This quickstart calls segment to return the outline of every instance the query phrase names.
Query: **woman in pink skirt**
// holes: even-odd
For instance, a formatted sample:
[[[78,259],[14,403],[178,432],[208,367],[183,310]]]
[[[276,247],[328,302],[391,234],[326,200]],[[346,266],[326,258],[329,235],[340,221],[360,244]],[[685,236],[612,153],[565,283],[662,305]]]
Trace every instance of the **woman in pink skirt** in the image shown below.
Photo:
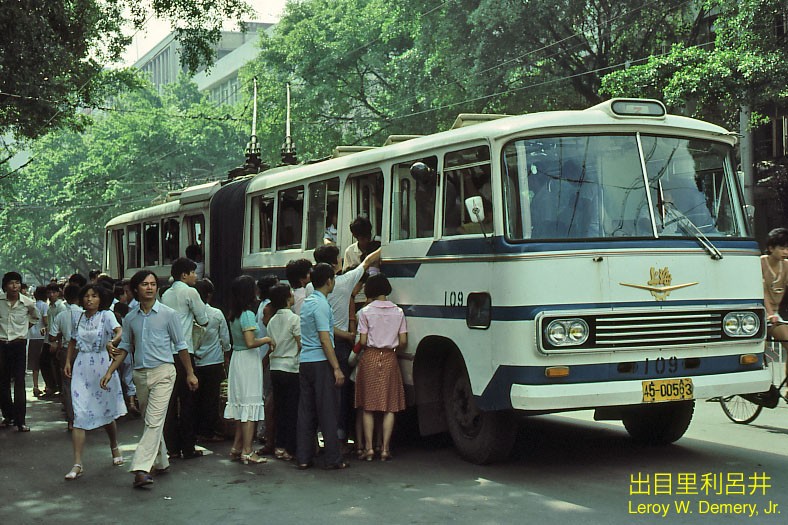
[[[404,349],[407,343],[407,328],[404,314],[401,308],[386,298],[393,291],[387,278],[380,273],[369,277],[364,288],[364,293],[370,303],[358,312],[358,329],[360,336],[360,343],[364,351],[359,363],[356,382],[355,407],[363,409],[363,421],[365,445],[366,449],[361,458],[367,461],[374,460],[373,437],[375,412],[383,412],[383,425],[382,448],[380,456],[381,461],[387,461],[391,459],[389,446],[394,424],[394,413],[405,409],[405,401],[403,385],[396,352]]]

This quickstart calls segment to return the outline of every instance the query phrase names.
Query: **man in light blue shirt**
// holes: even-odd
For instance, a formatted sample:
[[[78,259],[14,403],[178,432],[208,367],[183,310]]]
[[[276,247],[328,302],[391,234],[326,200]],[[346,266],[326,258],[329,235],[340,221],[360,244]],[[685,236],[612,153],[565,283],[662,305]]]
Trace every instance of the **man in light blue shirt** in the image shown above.
[[[312,272],[312,281],[315,291],[305,300],[301,310],[301,327],[302,349],[300,358],[299,377],[300,392],[297,427],[297,469],[306,469],[312,466],[315,450],[314,444],[318,420],[323,434],[325,449],[325,469],[343,469],[349,466],[342,458],[337,434],[339,391],[346,380],[334,351],[334,318],[327,297],[334,288],[334,270],[329,264],[321,263],[316,265]]]
[[[133,459],[131,469],[135,474],[134,487],[141,487],[154,483],[150,473],[152,469],[163,470],[169,467],[166,448],[163,438],[163,428],[176,376],[173,349],[178,352],[178,357],[186,372],[186,383],[192,391],[197,389],[198,385],[177,313],[172,309],[160,303],[156,298],[158,288],[156,275],[151,270],[140,270],[131,279],[130,284],[135,297],[139,302],[139,308],[131,311],[124,319],[121,341],[117,348],[110,347],[111,354],[119,351],[124,355],[130,351],[134,358],[134,379],[140,403],[144,406],[145,427]],[[115,359],[108,372],[109,376],[122,360]]]

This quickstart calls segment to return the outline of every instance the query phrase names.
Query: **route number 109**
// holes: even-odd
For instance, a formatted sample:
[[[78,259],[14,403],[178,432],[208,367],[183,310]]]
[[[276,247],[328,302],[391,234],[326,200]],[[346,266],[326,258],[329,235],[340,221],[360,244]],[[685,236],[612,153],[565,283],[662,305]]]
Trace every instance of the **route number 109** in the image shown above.
[[[459,291],[444,291],[444,306],[464,306],[464,298],[463,292]]]

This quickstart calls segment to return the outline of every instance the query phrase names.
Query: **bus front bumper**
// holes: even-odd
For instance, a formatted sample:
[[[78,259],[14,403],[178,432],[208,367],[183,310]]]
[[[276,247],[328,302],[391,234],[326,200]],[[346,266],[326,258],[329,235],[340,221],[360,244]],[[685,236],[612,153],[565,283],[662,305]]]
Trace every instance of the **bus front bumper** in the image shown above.
[[[567,384],[533,385],[512,384],[510,392],[512,409],[529,411],[558,411],[570,409],[583,409],[607,406],[634,405],[643,403],[643,380],[638,380]],[[771,383],[771,375],[768,369],[751,371],[691,377],[694,388],[693,399],[701,399],[745,393],[762,392],[768,390]]]

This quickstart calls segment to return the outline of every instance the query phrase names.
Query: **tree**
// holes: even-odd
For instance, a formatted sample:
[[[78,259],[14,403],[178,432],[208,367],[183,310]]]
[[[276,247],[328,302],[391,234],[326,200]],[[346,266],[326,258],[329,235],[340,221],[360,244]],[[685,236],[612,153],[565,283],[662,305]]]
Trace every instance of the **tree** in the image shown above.
[[[37,160],[25,169],[25,177],[11,179],[9,191],[0,205],[0,242],[0,267],[20,269],[44,281],[49,277],[100,267],[103,248],[103,227],[112,216],[148,206],[165,197],[168,192],[205,181],[224,178],[228,170],[240,162],[247,133],[247,119],[239,120],[228,115],[229,108],[216,106],[204,99],[193,84],[182,77],[180,82],[168,88],[161,97],[151,86],[117,97],[114,110],[97,115],[94,123],[81,133],[70,130],[55,131],[35,142],[32,153]]]
[[[784,105],[788,99],[786,80],[788,76],[788,41],[786,37],[786,8],[783,0],[712,0],[707,3],[708,13],[719,13],[713,20],[715,34],[708,39],[690,39],[674,44],[666,54],[651,56],[646,63],[610,73],[603,79],[602,93],[613,96],[649,96],[663,100],[670,109],[715,122],[730,128],[737,128],[739,108],[743,105],[753,107],[752,125],[767,120],[763,113],[776,106]]]
[[[66,128],[83,130],[88,119],[79,109],[90,108],[102,103],[121,86],[135,86],[135,77],[127,70],[108,70],[104,67],[115,62],[131,41],[130,32],[141,30],[152,15],[170,21],[176,26],[176,36],[183,46],[181,61],[192,71],[214,59],[213,45],[219,41],[222,24],[228,18],[239,20],[250,12],[245,0],[75,0],[61,2],[43,2],[39,0],[4,0],[0,6],[0,136],[10,132],[20,139],[39,137],[54,129]],[[12,156],[13,151],[0,154],[0,167]]]
[[[284,82],[291,81],[294,92],[294,130],[300,145],[309,144],[308,156],[326,156],[336,144],[381,144],[389,134],[427,134],[448,128],[460,112],[489,112],[519,114],[532,111],[586,107],[602,100],[598,92],[601,76],[619,63],[644,56],[700,29],[702,18],[688,15],[694,3],[681,0],[648,3],[643,0],[519,0],[455,0],[451,2],[408,0],[393,3],[382,0],[305,0],[289,4],[272,37],[262,37],[260,57],[245,71],[245,81],[256,75],[261,83],[263,115],[262,123],[263,151],[277,152],[283,129]]]

